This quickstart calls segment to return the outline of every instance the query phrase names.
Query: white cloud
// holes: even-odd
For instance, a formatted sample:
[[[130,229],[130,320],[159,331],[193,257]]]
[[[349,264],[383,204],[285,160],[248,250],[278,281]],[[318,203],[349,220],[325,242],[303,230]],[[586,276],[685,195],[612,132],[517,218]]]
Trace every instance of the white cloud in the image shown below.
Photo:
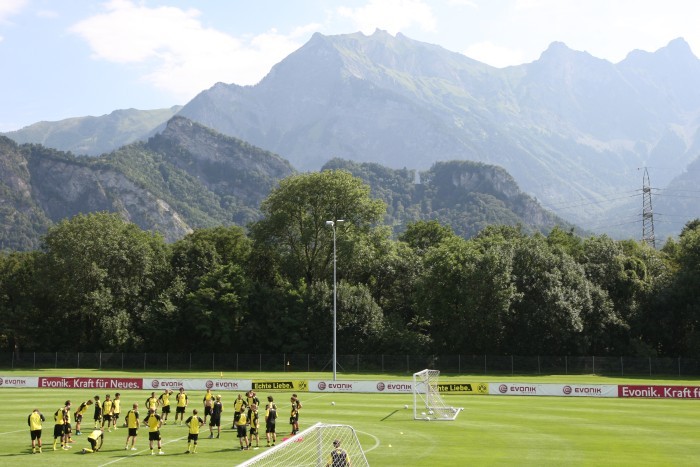
[[[106,12],[88,18],[74,25],[71,31],[86,40],[92,51],[92,58],[122,64],[139,64],[147,70],[143,78],[160,89],[168,92],[182,99],[187,99],[218,82],[234,83],[243,85],[256,83],[267,73],[272,66],[301,45],[297,40],[298,36],[303,35],[304,27],[287,36],[273,30],[256,36],[240,39],[211,28],[204,27],[199,20],[200,12],[194,9],[185,10],[165,6],[149,8],[128,0],[113,0],[104,5]]]
[[[27,4],[27,0],[0,0],[0,23],[4,22],[11,16],[18,14],[23,8]]]
[[[447,2],[449,6],[467,6],[472,8],[477,9],[479,8],[478,4],[474,1],[472,0],[448,0],[448,2]]]
[[[40,10],[36,13],[38,17],[45,18],[55,18],[59,17],[58,11],[52,10],[42,9],[44,10]]]
[[[425,31],[436,31],[436,21],[430,6],[420,0],[371,0],[364,6],[356,8],[341,7],[337,10],[340,16],[348,18],[354,22],[357,28],[366,34],[371,34],[376,28],[387,30],[390,34],[395,34],[415,25]]]
[[[518,50],[496,45],[488,41],[483,41],[470,46],[462,53],[471,58],[495,67],[503,67],[520,64],[524,62],[523,53]]]

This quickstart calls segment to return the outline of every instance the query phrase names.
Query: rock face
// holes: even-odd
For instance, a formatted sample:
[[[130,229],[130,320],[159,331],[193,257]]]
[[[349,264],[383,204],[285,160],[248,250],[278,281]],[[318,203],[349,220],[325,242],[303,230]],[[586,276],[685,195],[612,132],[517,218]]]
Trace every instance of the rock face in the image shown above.
[[[180,117],[171,120],[162,134],[155,136],[145,143],[135,143],[100,157],[80,157],[36,145],[19,145],[8,138],[0,136],[0,192],[3,202],[0,208],[0,242],[3,249],[24,250],[37,248],[42,234],[54,223],[77,214],[99,211],[115,212],[143,229],[161,233],[167,241],[175,241],[198,227],[236,224],[243,225],[258,218],[260,203],[280,179],[294,173],[290,164],[277,156],[211,130]]]
[[[373,163],[359,163],[335,158],[323,167],[329,169],[343,169],[364,180],[371,188],[372,195],[385,201],[388,207],[385,222],[393,228],[395,233],[401,233],[410,222],[434,220],[449,226],[459,235],[467,237],[475,235],[486,226],[494,224],[519,225],[527,232],[549,232],[555,225],[568,229],[575,227],[543,208],[536,200],[521,191],[512,176],[500,167],[469,161],[452,161],[435,163],[429,170],[420,172],[404,169],[392,169]]]
[[[56,221],[82,213],[104,211],[119,213],[126,220],[132,222],[147,230],[154,230],[162,233],[167,241],[173,241],[192,231],[188,224],[166,202],[117,171],[102,168],[98,169],[88,165],[42,157],[33,157],[30,165],[32,177],[37,183],[32,184],[33,197],[50,220]]]

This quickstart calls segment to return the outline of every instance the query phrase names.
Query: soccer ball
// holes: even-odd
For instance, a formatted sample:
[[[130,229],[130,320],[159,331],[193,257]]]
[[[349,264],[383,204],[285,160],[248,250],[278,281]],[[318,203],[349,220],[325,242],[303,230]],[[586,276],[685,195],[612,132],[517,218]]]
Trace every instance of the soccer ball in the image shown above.
[[[332,403],[331,401],[331,405],[334,406],[335,404],[334,400]]]
[[[404,409],[408,409],[408,405],[404,405]]]
[[[428,412],[430,415],[433,415],[434,412],[431,410]]]

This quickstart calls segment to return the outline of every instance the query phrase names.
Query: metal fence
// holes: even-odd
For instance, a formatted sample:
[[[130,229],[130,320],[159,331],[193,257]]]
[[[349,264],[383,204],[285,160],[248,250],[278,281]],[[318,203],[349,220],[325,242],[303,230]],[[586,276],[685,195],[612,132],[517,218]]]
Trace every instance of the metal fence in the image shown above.
[[[374,373],[411,374],[426,368],[440,369],[443,374],[498,375],[594,374],[609,376],[676,376],[681,377],[700,376],[700,360],[688,358],[560,356],[418,355],[338,355],[338,373]],[[176,353],[96,353],[29,352],[20,354],[12,353],[0,353],[0,369],[87,369],[141,371],[212,371],[257,372],[315,372],[332,371],[331,355],[308,354]]]

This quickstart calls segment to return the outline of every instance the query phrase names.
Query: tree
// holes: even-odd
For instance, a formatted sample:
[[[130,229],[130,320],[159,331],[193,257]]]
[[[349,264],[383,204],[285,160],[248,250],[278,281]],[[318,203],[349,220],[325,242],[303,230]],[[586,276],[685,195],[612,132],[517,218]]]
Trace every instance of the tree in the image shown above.
[[[42,349],[42,336],[40,323],[44,321],[35,305],[34,296],[37,291],[36,282],[36,261],[39,255],[36,251],[27,253],[18,253],[0,254],[0,347],[13,352]]]
[[[422,254],[431,247],[436,246],[446,239],[455,236],[453,231],[450,227],[441,225],[438,221],[432,220],[430,221],[420,221],[412,223],[408,225],[406,231],[399,236],[399,240],[407,243],[412,248]]]
[[[336,224],[339,233],[351,229],[357,234],[368,232],[372,224],[379,221],[385,208],[384,202],[369,198],[369,187],[359,179],[343,171],[325,171],[291,176],[281,181],[279,187],[272,192],[261,206],[264,218],[253,225],[251,231],[256,247],[275,253],[272,260],[279,264],[281,270],[293,283],[302,278],[308,286],[320,278],[328,278],[333,254],[332,232],[325,222],[343,219],[343,223]],[[344,235],[337,235],[341,253]]]
[[[38,263],[38,272],[44,294],[39,305],[52,332],[47,334],[46,347],[56,350],[108,350],[141,349],[146,338],[154,345],[158,343],[158,331],[162,322],[173,310],[168,289],[171,277],[168,259],[168,249],[161,236],[140,230],[136,225],[125,222],[117,214],[96,213],[65,220],[50,229],[43,241],[44,254]]]
[[[590,313],[593,305],[590,285],[586,278],[582,267],[566,254],[551,251],[545,239],[537,234],[532,237],[517,241],[514,247],[512,276],[514,285],[517,289],[517,300],[513,301],[506,321],[507,349],[516,354],[536,355],[549,354],[579,354],[584,348],[585,340],[582,332],[584,328],[584,316]]]
[[[425,273],[419,284],[419,308],[425,313],[430,325],[430,331],[436,352],[498,352],[503,339],[504,319],[514,299],[515,291],[510,282],[512,255],[511,249],[506,245],[498,245],[481,252],[478,242],[465,240],[459,237],[450,237],[428,251],[425,261]]]

